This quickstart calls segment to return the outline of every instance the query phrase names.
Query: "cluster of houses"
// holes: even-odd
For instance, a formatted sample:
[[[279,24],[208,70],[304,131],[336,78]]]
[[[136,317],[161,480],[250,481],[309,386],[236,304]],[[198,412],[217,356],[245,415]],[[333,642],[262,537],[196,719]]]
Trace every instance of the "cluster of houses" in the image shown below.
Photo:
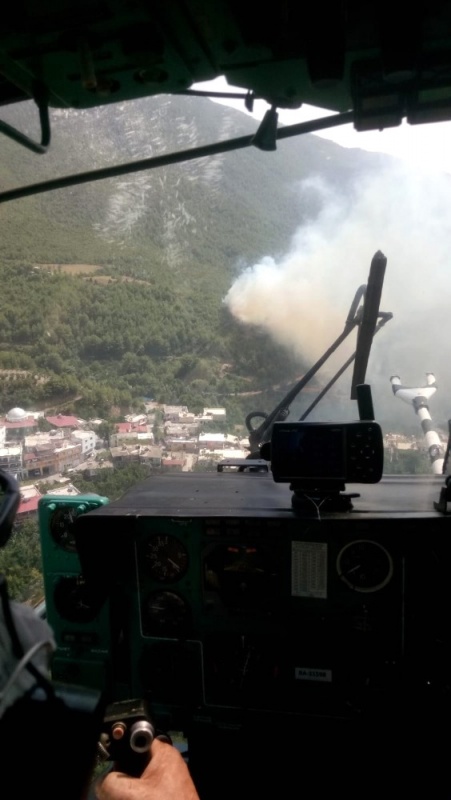
[[[86,424],[75,417],[59,414],[55,416],[44,416],[43,414],[27,412],[19,408],[12,408],[0,421],[0,467],[14,474],[20,479],[44,478],[51,475],[66,472],[83,461],[89,454],[95,450],[98,438],[94,430],[87,429]],[[40,431],[39,418],[45,419],[49,432]]]
[[[160,405],[153,402],[146,404],[146,413],[125,417],[123,421],[115,424],[107,442],[96,433],[104,420],[97,419],[86,421],[71,415],[46,415],[41,412],[28,412],[20,408],[13,408],[4,417],[0,417],[0,467],[15,475],[22,482],[32,481],[33,485],[22,485],[22,501],[18,514],[19,519],[36,513],[41,494],[38,487],[39,481],[64,476],[61,488],[57,490],[66,494],[78,493],[71,482],[77,472],[89,478],[105,467],[119,467],[133,463],[190,471],[198,460],[218,461],[225,458],[244,458],[248,452],[248,440],[228,433],[208,432],[205,425],[212,422],[223,428],[226,422],[226,410],[222,408],[205,408],[201,414],[194,414],[184,406]],[[158,422],[157,441],[155,437],[157,418]],[[45,426],[39,420],[45,420]]]
[[[73,495],[79,493],[73,482],[77,473],[90,478],[106,467],[118,467],[138,462],[153,468],[172,468],[178,470],[191,470],[197,461],[216,462],[224,459],[245,458],[249,451],[248,439],[242,439],[231,433],[211,432],[212,425],[206,423],[216,423],[216,427],[224,429],[226,425],[226,410],[222,408],[205,408],[201,414],[194,414],[184,406],[162,405],[150,401],[146,406],[146,413],[127,417],[114,425],[107,442],[96,433],[104,420],[98,419],[86,421],[70,415],[45,415],[40,412],[27,412],[19,408],[12,408],[4,417],[0,417],[0,467],[14,474],[21,483],[22,500],[18,514],[19,520],[36,513],[40,496],[39,481],[53,480],[52,492]],[[417,437],[389,433],[384,436],[385,451],[391,461],[399,450],[421,449]],[[46,425],[40,424],[40,419],[45,419]]]

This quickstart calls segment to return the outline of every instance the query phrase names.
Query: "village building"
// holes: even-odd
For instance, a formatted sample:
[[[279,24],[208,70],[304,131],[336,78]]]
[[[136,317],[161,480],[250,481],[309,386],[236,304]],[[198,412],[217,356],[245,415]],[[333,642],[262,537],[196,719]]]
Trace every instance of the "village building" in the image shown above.
[[[225,433],[210,433],[208,432],[199,434],[198,441],[199,449],[216,450],[229,448],[238,449],[239,447],[239,438],[234,435]]]
[[[200,425],[199,416],[194,414],[193,412],[186,411],[179,414],[178,422],[183,425],[188,424],[186,425],[195,424]]]
[[[73,430],[71,434],[71,438],[76,441],[80,441],[82,448],[82,453],[83,459],[87,457],[92,452],[96,449],[98,437],[94,431],[90,430]]]
[[[136,463],[147,464],[151,466],[161,466],[162,448],[157,446],[145,446],[140,444],[127,446],[125,445],[110,448],[111,458],[115,467]]]
[[[198,449],[198,441],[196,437],[182,436],[165,436],[165,443],[167,451],[168,450],[189,452],[192,453],[196,453]]]
[[[187,424],[177,423],[173,423],[169,422],[164,425],[164,431],[166,436],[173,437],[178,437],[195,436],[199,431],[200,427],[200,423],[196,422]]]
[[[131,441],[150,442],[154,442],[154,435],[150,426],[146,423],[142,424],[127,422],[123,422],[115,424],[115,432],[110,435],[110,446],[114,447],[118,446],[122,442],[126,443]]]
[[[249,452],[241,449],[229,448],[231,449],[223,449],[209,450],[203,449],[199,451],[198,459],[200,462],[205,461],[211,461],[218,462],[226,459],[231,460],[237,459],[242,460],[246,458]]]
[[[222,407],[212,407],[210,408],[204,408],[201,417],[202,421],[226,421],[226,409]]]
[[[146,464],[153,467],[161,467],[162,463],[162,453],[163,447],[154,445],[152,446],[142,447],[141,458],[141,463]]]
[[[45,416],[45,420],[54,428],[61,429],[72,430],[77,429],[81,427],[81,421],[74,417],[76,416],[59,414],[55,416]]]
[[[34,416],[20,408],[16,407],[7,412],[4,418],[0,418],[0,426],[5,428],[7,441],[23,439],[26,436],[38,430],[38,423]]]
[[[139,425],[144,425],[148,423],[147,415],[143,414],[140,414],[136,415],[126,415],[124,419],[125,419],[126,422]]]
[[[185,465],[185,459],[179,458],[166,457],[162,459],[162,467],[168,469],[173,469],[174,471],[178,471],[182,470]]]
[[[181,417],[182,417],[188,413],[188,410],[186,406],[163,405],[163,417],[165,422],[179,422]]]
[[[34,433],[25,437],[23,443],[24,452],[28,452],[37,447],[43,447],[47,445],[49,448],[53,448],[57,446],[61,446],[66,438],[63,430],[53,430],[51,431]]]
[[[21,441],[16,443],[6,443],[2,446],[0,446],[0,469],[9,472],[18,478],[22,477],[22,452],[23,450]]]
[[[71,496],[75,496],[80,494],[80,491],[70,482],[56,488],[52,488],[49,494],[57,496],[64,496],[62,497]]]
[[[19,524],[25,519],[37,516],[39,501],[42,495],[38,488],[34,485],[22,486],[20,490],[21,494],[21,498],[18,510],[16,516],[16,523]]]
[[[63,440],[55,437],[53,441],[44,441],[40,444],[33,447],[28,447],[23,457],[23,471],[24,477],[32,478],[37,477],[45,477],[57,473],[61,473],[76,466],[83,460],[81,443],[73,443],[64,438]]]

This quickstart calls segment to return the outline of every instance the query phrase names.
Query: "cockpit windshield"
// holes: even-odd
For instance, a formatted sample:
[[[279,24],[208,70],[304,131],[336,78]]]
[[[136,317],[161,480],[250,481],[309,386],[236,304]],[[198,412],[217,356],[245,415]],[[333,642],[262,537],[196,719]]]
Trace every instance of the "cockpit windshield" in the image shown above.
[[[371,387],[375,416],[384,434],[384,474],[437,474],[446,452],[450,395],[447,284],[450,178],[445,164],[413,163],[386,153],[339,145],[321,133],[280,140],[272,153],[253,146],[52,190],[3,203],[0,392],[3,437],[2,464],[18,475],[24,496],[19,517],[34,521],[39,497],[46,492],[100,490],[101,495],[117,494],[140,478],[169,470],[216,471],[218,461],[252,455],[247,419],[255,413],[260,422],[277,407],[342,333],[353,301],[367,282],[372,258],[377,251],[386,259],[379,309],[385,323],[372,341],[365,379]],[[39,156],[9,138],[2,138],[2,191],[181,151],[189,152],[209,144],[254,134],[260,122],[242,110],[204,98],[162,95],[85,110],[53,109],[51,115],[54,134],[50,152]],[[354,329],[290,402],[282,418],[348,422],[359,417],[351,382],[358,333]],[[4,122],[36,139],[36,110],[31,102],[3,108]],[[426,395],[427,431],[412,400]]]

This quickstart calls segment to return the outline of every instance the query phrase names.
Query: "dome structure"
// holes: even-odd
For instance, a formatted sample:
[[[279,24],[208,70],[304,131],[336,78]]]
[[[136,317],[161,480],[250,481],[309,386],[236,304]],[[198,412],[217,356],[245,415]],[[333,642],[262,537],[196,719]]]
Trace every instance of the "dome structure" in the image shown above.
[[[6,420],[10,422],[14,422],[21,421],[27,418],[28,414],[22,408],[15,407],[9,411],[6,415]]]

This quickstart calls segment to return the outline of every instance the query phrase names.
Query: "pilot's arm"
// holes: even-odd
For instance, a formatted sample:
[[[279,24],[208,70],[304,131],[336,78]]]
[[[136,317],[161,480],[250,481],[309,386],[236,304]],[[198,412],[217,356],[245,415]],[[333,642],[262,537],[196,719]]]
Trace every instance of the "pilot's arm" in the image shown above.
[[[151,759],[140,778],[134,778],[118,771],[111,771],[99,780],[96,786],[96,793],[98,800],[200,800],[186,764],[182,756],[174,746],[156,739],[151,744]]]

